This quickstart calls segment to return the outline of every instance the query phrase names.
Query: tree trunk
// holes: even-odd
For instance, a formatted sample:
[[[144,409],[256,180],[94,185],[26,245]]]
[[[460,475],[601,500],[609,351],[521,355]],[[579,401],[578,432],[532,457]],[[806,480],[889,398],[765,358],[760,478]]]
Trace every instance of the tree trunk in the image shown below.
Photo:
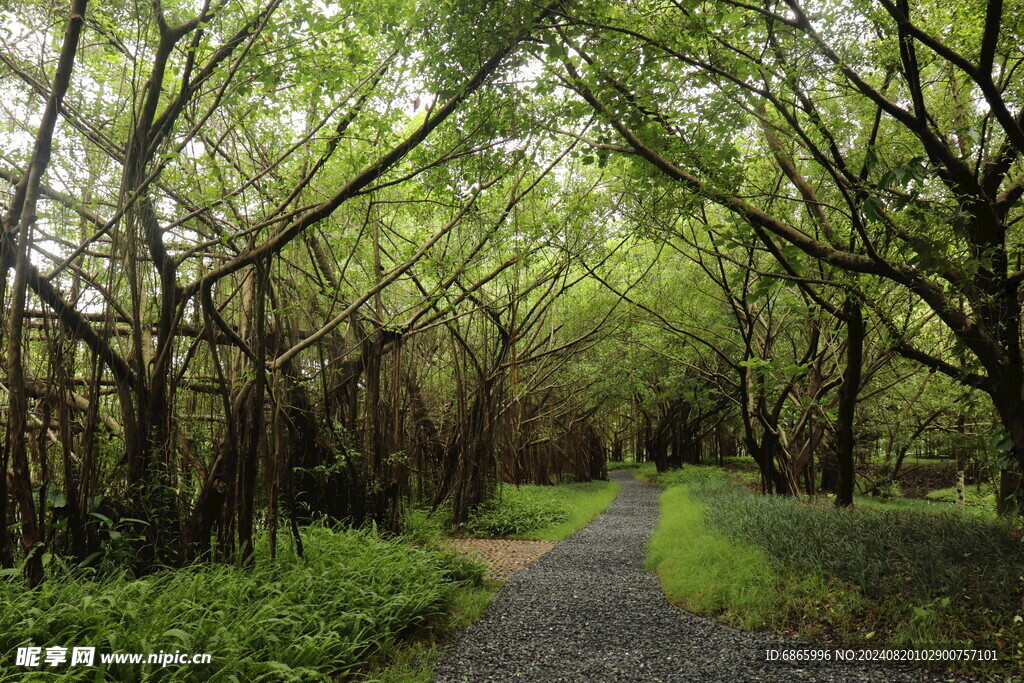
[[[842,383],[839,390],[838,415],[836,430],[836,453],[838,464],[838,483],[835,502],[837,507],[846,507],[852,505],[853,501],[855,475],[854,470],[854,414],[860,384],[865,328],[859,303],[851,297],[847,299],[844,308],[844,316],[847,322],[847,356]]]

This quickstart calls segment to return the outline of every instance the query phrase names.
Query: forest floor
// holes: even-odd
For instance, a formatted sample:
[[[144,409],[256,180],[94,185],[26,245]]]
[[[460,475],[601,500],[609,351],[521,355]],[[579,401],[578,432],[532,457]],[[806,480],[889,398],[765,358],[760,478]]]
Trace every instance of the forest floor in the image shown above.
[[[896,681],[949,680],[945,677],[882,662],[781,661],[782,652],[822,650],[833,646],[817,646],[774,633],[740,633],[707,618],[692,615],[668,602],[654,574],[644,570],[647,543],[658,519],[660,489],[633,480],[631,471],[611,472],[611,478],[623,486],[618,496],[596,520],[512,577],[479,620],[451,643],[436,669],[437,681],[496,680],[563,681],[738,681],[764,680],[861,681],[877,680]],[[766,652],[780,652],[780,660],[768,661]]]

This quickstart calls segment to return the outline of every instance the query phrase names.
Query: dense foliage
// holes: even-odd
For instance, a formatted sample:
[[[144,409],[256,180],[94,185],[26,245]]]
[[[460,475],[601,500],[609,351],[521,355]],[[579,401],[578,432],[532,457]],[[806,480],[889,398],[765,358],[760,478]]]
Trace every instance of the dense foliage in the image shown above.
[[[123,572],[113,576],[61,569],[37,591],[26,591],[21,583],[0,583],[0,600],[4,606],[0,620],[0,680],[52,680],[53,673],[10,667],[17,646],[60,647],[89,643],[101,653],[156,653],[160,651],[213,654],[212,664],[164,667],[156,664],[112,664],[101,668],[107,680],[207,680],[233,676],[243,680],[326,680],[363,671],[373,659],[413,630],[446,612],[457,589],[482,581],[482,569],[451,553],[416,548],[398,541],[385,541],[371,533],[315,527],[303,534],[309,553],[318,559],[312,563],[293,558],[248,569],[219,565],[206,565],[161,572],[136,581]],[[63,680],[94,680],[98,669],[87,667],[62,668]]]
[[[0,3],[0,438],[0,572],[36,589],[64,569],[124,574],[123,585],[228,565],[269,573],[309,555],[303,529],[336,524],[428,541],[447,531],[520,534],[563,520],[571,507],[529,487],[605,478],[608,461],[652,462],[660,473],[686,464],[754,462],[761,499],[721,488],[703,502],[710,522],[791,571],[832,574],[873,600],[890,590],[923,611],[956,606],[978,615],[1016,584],[1017,549],[1004,528],[966,519],[823,512],[801,499],[864,508],[908,493],[982,504],[1011,519],[1024,509],[1024,221],[1024,88],[1019,79],[1024,10],[1014,3],[801,0],[636,2],[408,0],[100,3]],[[920,487],[909,480],[909,461],[948,462]],[[880,573],[891,548],[901,548],[898,586]],[[846,540],[811,551],[800,541],[828,533]],[[1004,629],[978,620],[966,630]]]

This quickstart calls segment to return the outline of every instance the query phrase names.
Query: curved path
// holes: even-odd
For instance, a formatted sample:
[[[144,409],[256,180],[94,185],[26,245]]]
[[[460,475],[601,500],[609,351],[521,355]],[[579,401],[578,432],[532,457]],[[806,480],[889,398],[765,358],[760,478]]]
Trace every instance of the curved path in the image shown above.
[[[629,472],[613,472],[610,477],[623,485],[617,497],[600,517],[509,580],[480,620],[450,644],[436,671],[438,681],[681,681],[902,681],[949,680],[923,672],[881,663],[862,665],[851,663],[794,664],[766,661],[766,649],[808,649],[812,646],[772,634],[738,632],[674,606],[663,595],[655,575],[643,570],[646,546],[658,517],[658,488],[634,481]]]

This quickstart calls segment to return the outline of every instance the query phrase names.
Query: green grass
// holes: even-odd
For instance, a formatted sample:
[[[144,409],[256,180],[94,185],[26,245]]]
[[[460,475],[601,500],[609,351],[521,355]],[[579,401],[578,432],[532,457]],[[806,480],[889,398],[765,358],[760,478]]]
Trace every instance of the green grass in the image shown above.
[[[485,579],[482,586],[466,586],[454,594],[448,613],[422,632],[419,638],[409,643],[401,643],[383,654],[381,664],[358,679],[365,683],[431,683],[434,678],[434,668],[444,653],[443,642],[459,629],[467,627],[481,617],[501,586],[501,582]]]
[[[975,485],[968,485],[964,487],[965,508],[982,508],[993,513],[996,507],[996,493],[989,487],[984,488],[979,492]],[[929,500],[950,503],[957,503],[957,491],[955,486],[929,492],[925,497]]]
[[[744,628],[768,627],[799,631],[807,635],[828,634],[854,646],[1002,648],[1002,672],[1024,673],[1024,626],[1021,613],[1024,549],[1006,524],[973,516],[924,512],[914,508],[938,504],[915,500],[837,511],[828,500],[810,501],[752,494],[713,468],[690,468],[661,475],[660,483],[671,486],[662,497],[662,520],[650,547],[650,565],[658,570],[667,594],[695,611],[716,614]]]
[[[462,526],[462,531],[470,536],[481,537],[504,537],[518,535],[561,523],[569,518],[570,510],[556,494],[558,487],[553,486],[549,487],[532,485],[515,486],[501,483],[495,496],[478,507]]]
[[[39,591],[26,591],[20,581],[0,581],[0,680],[97,680],[98,669],[62,666],[61,675],[11,666],[17,646],[95,646],[99,652],[168,652],[212,653],[214,664],[203,666],[108,665],[102,675],[107,680],[172,680],[176,681],[235,680],[326,680],[357,675],[388,651],[429,624],[445,617],[467,587],[481,586],[483,568],[453,553],[419,548],[398,540],[384,540],[369,531],[338,531],[320,526],[305,529],[306,560],[282,555],[274,565],[266,561],[263,549],[255,567],[245,569],[222,565],[199,565],[136,579],[124,575],[101,578],[57,569]]]
[[[659,476],[657,472],[655,463],[651,462],[645,462],[640,465],[634,473],[633,476],[635,479],[644,483],[656,483]]]
[[[956,509],[955,502],[932,498],[930,493],[928,499],[919,499],[899,497],[883,499],[872,496],[866,496],[854,495],[855,506],[878,511],[901,512],[908,512],[934,515],[951,514],[959,514]],[[990,504],[967,505],[963,511],[967,515],[992,520],[996,519],[994,498]]]
[[[568,509],[569,513],[567,518],[559,522],[515,536],[519,538],[530,540],[548,540],[557,541],[568,537],[586,525],[607,508],[614,499],[621,487],[618,483],[602,481],[588,482],[563,485],[555,487],[540,487],[549,490],[551,495]]]
[[[523,485],[519,486],[502,484],[496,496],[474,513],[462,528],[467,535],[483,537],[506,537],[533,540],[562,540],[584,526],[605,509],[614,498],[620,486],[612,482],[592,481],[554,486]]]
[[[627,469],[633,469],[639,466],[640,463],[629,461],[607,461],[606,466],[608,471],[622,470]]]
[[[795,625],[803,635],[810,637],[830,634],[836,627],[864,609],[864,601],[849,589],[829,585],[817,577],[796,578],[778,570],[763,551],[710,530],[704,520],[704,506],[692,497],[687,486],[673,486],[661,495],[661,516],[655,534],[650,541],[647,568],[658,573],[663,589],[669,598],[695,613],[716,615],[731,624],[748,629],[768,628],[787,629]]]

